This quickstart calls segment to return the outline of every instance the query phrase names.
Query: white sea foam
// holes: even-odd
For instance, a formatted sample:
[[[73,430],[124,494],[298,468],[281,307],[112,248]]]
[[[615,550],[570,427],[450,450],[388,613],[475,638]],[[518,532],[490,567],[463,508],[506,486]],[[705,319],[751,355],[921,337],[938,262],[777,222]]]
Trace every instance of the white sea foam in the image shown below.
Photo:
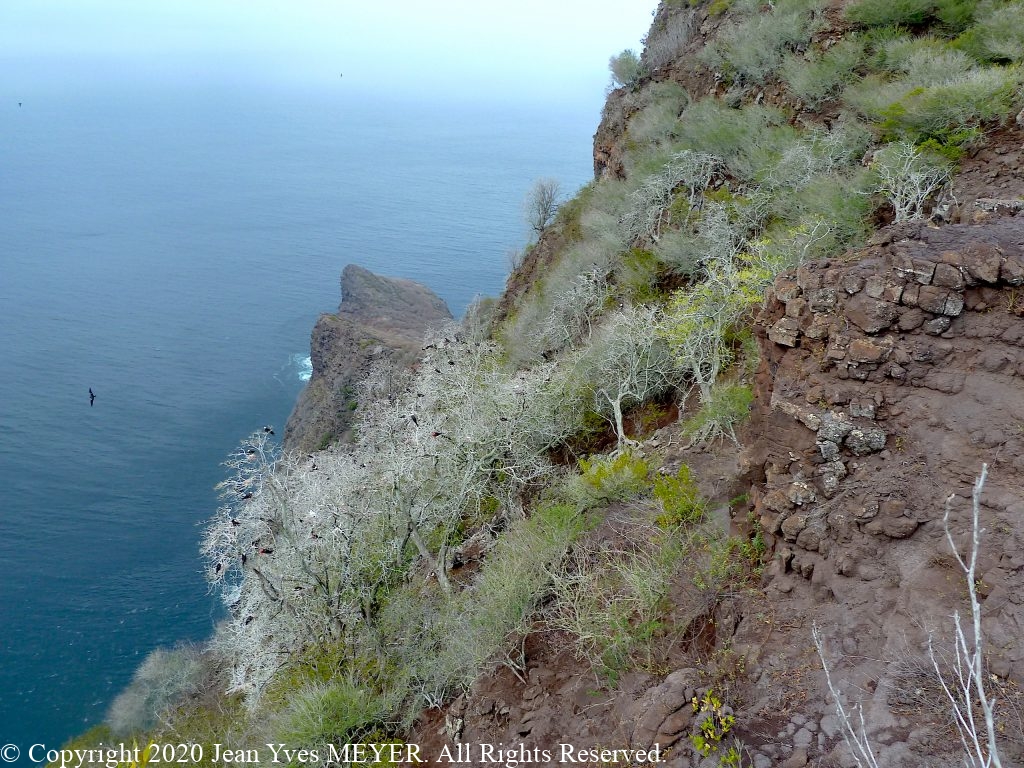
[[[305,356],[300,353],[291,355],[292,368],[295,372],[298,379],[305,382],[310,380],[312,373],[312,364],[310,355]]]

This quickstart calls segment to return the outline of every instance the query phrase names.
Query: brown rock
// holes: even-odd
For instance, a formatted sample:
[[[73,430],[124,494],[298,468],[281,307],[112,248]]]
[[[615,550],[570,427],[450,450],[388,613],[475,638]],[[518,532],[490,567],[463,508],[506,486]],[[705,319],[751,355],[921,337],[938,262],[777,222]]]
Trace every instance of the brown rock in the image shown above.
[[[866,333],[873,334],[889,328],[897,315],[897,307],[890,303],[871,298],[862,292],[853,297],[847,304],[845,314],[850,321]]]
[[[1002,258],[1002,254],[1000,248],[994,244],[982,242],[975,242],[968,245],[964,250],[964,263],[969,277],[975,281],[994,284],[998,282]]]
[[[949,288],[955,290],[962,290],[965,286],[966,282],[960,269],[956,266],[944,263],[938,263],[935,268],[935,272],[933,280],[933,285]]]
[[[796,347],[800,334],[800,326],[798,321],[790,317],[783,317],[772,326],[768,331],[768,338],[775,343],[783,346],[792,347]]]
[[[855,362],[868,363],[873,363],[881,361],[886,355],[886,350],[866,339],[855,339],[848,348],[848,359]]]
[[[897,326],[901,331],[912,331],[921,326],[925,322],[926,314],[916,307],[911,307],[900,314]]]

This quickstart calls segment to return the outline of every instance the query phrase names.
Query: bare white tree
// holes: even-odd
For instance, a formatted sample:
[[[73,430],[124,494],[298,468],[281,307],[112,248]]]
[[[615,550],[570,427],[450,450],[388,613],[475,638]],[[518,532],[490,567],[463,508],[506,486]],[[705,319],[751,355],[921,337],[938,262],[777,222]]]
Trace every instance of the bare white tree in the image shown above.
[[[624,410],[667,391],[679,383],[682,377],[677,363],[664,339],[657,335],[662,313],[656,306],[645,305],[628,307],[617,311],[609,316],[590,344],[579,353],[574,368],[580,379],[595,382],[594,407],[597,412],[605,414],[616,430],[618,449],[637,443],[625,434]]]
[[[954,648],[952,664],[947,666],[942,663],[931,632],[928,639],[928,654],[936,675],[950,703],[952,712],[966,755],[965,762],[972,768],[1002,768],[996,737],[995,708],[996,700],[989,695],[985,687],[981,606],[977,593],[978,585],[976,569],[981,535],[985,532],[980,527],[981,496],[987,476],[987,464],[983,464],[973,489],[970,547],[965,559],[960,553],[950,529],[950,514],[955,495],[951,495],[947,500],[943,522],[946,539],[966,578],[971,614],[970,628],[966,631],[958,611],[953,614]],[[984,724],[983,731],[978,722],[979,716]]]
[[[554,218],[560,204],[561,186],[559,182],[552,178],[542,178],[535,181],[527,195],[525,203],[525,213],[527,221],[534,233],[538,235],[549,225]]]
[[[541,325],[541,331],[546,344],[551,347],[558,348],[577,343],[590,337],[594,322],[609,294],[608,277],[606,270],[595,268],[580,275],[570,283],[569,287],[555,298],[550,312]]]
[[[871,167],[878,179],[873,191],[883,194],[894,208],[895,222],[903,222],[923,218],[925,202],[948,183],[951,171],[950,165],[933,156],[923,154],[910,142],[901,141],[888,144],[876,152]]]
[[[642,183],[630,196],[630,207],[620,221],[624,236],[629,243],[647,239],[656,242],[660,239],[666,211],[672,203],[677,189],[685,191],[689,211],[700,208],[703,194],[721,165],[720,159],[708,153],[686,150],[673,154],[661,170],[646,177]]]

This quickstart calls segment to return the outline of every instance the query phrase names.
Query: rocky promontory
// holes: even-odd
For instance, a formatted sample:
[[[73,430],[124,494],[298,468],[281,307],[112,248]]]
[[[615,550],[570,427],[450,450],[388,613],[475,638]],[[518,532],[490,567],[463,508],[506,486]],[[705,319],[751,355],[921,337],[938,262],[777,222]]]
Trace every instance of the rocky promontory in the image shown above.
[[[380,276],[351,263],[341,273],[341,301],[337,314],[321,314],[311,334],[312,377],[299,398],[286,426],[284,444],[287,449],[308,452],[348,438],[357,406],[356,387],[374,364],[384,362],[397,366],[409,366],[417,359],[425,332],[453,319],[443,300],[425,286],[412,280]]]

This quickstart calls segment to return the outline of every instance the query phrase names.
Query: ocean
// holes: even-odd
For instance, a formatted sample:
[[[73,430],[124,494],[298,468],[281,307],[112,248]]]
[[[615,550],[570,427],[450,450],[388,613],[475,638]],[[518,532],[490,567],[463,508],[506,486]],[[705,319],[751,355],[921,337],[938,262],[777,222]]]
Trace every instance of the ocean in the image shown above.
[[[469,104],[453,99],[399,100],[337,87],[301,90],[267,83],[218,88],[200,83],[146,86],[127,82],[26,94],[0,106],[0,743],[54,747],[98,722],[139,663],[157,646],[206,639],[218,617],[217,600],[207,592],[197,551],[202,522],[214,512],[222,459],[242,437],[266,424],[282,429],[309,370],[309,335],[318,314],[338,307],[340,269],[351,261],[383,274],[413,278],[433,287],[458,317],[476,293],[499,294],[507,271],[507,252],[527,242],[521,203],[534,178],[555,177],[571,192],[591,176],[591,137],[599,117],[601,93],[589,105]]]

